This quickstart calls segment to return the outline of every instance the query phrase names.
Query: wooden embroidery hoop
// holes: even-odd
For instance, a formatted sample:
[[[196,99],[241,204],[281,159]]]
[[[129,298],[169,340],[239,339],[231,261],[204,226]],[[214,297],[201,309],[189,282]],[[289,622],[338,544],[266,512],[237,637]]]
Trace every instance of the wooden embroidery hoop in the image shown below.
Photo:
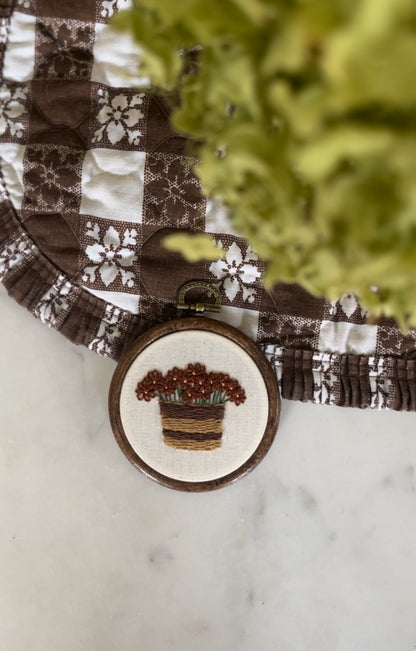
[[[245,476],[255,468],[265,456],[273,443],[279,423],[281,403],[276,377],[269,363],[262,353],[251,340],[237,329],[214,319],[198,316],[180,318],[155,327],[139,337],[124,355],[117,367],[111,382],[109,394],[109,416],[114,435],[122,451],[132,464],[149,477],[161,484],[173,489],[189,492],[209,491],[223,487]],[[124,381],[133,362],[146,350],[161,339],[173,334],[187,331],[210,332],[221,336],[239,346],[254,363],[262,376],[267,393],[268,405],[267,423],[259,444],[249,458],[232,472],[207,481],[185,481],[163,474],[143,460],[131,444],[123,426],[120,404],[120,399]],[[184,286],[178,295],[178,309],[192,310],[200,314],[207,310],[218,312],[220,308],[216,287],[212,292],[218,298],[214,304],[199,303],[187,304],[184,299],[186,292],[195,287],[208,285],[198,282],[191,282]]]

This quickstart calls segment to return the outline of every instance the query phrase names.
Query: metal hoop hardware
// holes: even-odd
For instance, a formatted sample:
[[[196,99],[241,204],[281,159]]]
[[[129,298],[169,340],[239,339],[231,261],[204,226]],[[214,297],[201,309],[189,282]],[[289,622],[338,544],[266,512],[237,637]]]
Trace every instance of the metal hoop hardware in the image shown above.
[[[216,286],[204,281],[190,281],[181,287],[178,293],[177,309],[187,311],[187,310],[197,312],[195,313],[200,314],[206,311],[215,312],[220,312],[221,308],[221,295],[219,290]],[[185,296],[188,291],[196,288],[204,288],[215,297],[215,303],[204,303],[200,302],[194,303],[185,303]]]

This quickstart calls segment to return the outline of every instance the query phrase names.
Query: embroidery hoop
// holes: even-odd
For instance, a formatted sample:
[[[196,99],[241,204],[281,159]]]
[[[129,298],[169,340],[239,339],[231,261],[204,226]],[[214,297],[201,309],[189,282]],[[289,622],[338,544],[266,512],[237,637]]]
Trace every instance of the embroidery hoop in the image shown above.
[[[138,338],[122,358],[115,371],[109,390],[109,416],[114,435],[123,453],[136,468],[152,479],[165,486],[178,490],[190,492],[208,491],[224,487],[245,476],[255,468],[265,456],[273,443],[279,422],[281,403],[277,382],[271,366],[262,353],[251,340],[234,327],[216,320],[199,316],[180,318],[155,327]],[[264,389],[267,396],[267,413],[264,430],[256,435],[255,441],[260,440],[255,448],[242,463],[238,462],[235,468],[221,476],[200,480],[179,479],[162,471],[144,459],[141,451],[137,449],[138,444],[131,441],[131,428],[123,416],[123,406],[125,400],[122,394],[124,385],[129,373],[134,374],[133,367],[134,363],[140,366],[140,355],[151,354],[151,349],[161,343],[169,348],[169,339],[181,333],[192,333],[203,338],[212,335],[225,339],[223,344],[232,343],[242,355],[246,355],[249,364],[253,363],[264,383]],[[190,308],[202,312],[204,304],[197,303],[190,306],[185,303],[183,309]],[[211,452],[198,452],[190,455],[210,455]],[[180,362],[182,356],[179,350],[177,358]],[[194,287],[201,283],[188,283]]]

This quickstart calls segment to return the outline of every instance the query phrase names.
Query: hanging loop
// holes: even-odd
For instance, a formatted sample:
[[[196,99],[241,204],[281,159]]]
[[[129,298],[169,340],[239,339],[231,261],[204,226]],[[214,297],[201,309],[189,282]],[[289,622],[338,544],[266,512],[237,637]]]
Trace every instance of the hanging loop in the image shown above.
[[[191,281],[182,286],[178,293],[178,297],[177,308],[180,310],[188,311],[193,311],[200,314],[206,311],[215,312],[220,312],[221,308],[221,295],[219,289],[214,285],[205,281],[198,280],[194,281]],[[193,303],[186,303],[185,300],[186,293],[190,290],[197,288],[203,288],[216,298],[214,303],[205,303],[201,302]]]

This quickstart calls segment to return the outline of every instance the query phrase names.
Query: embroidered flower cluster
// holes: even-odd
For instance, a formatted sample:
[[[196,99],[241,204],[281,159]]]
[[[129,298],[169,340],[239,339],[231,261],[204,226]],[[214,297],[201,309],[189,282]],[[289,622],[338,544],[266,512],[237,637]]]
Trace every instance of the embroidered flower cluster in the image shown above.
[[[136,391],[137,400],[149,401],[156,397],[163,401],[194,405],[214,405],[223,404],[229,401],[238,406],[244,403],[246,399],[246,393],[237,380],[222,372],[207,372],[204,364],[197,363],[188,365],[183,369],[175,367],[171,369],[164,375],[158,370],[152,370],[137,384]]]

